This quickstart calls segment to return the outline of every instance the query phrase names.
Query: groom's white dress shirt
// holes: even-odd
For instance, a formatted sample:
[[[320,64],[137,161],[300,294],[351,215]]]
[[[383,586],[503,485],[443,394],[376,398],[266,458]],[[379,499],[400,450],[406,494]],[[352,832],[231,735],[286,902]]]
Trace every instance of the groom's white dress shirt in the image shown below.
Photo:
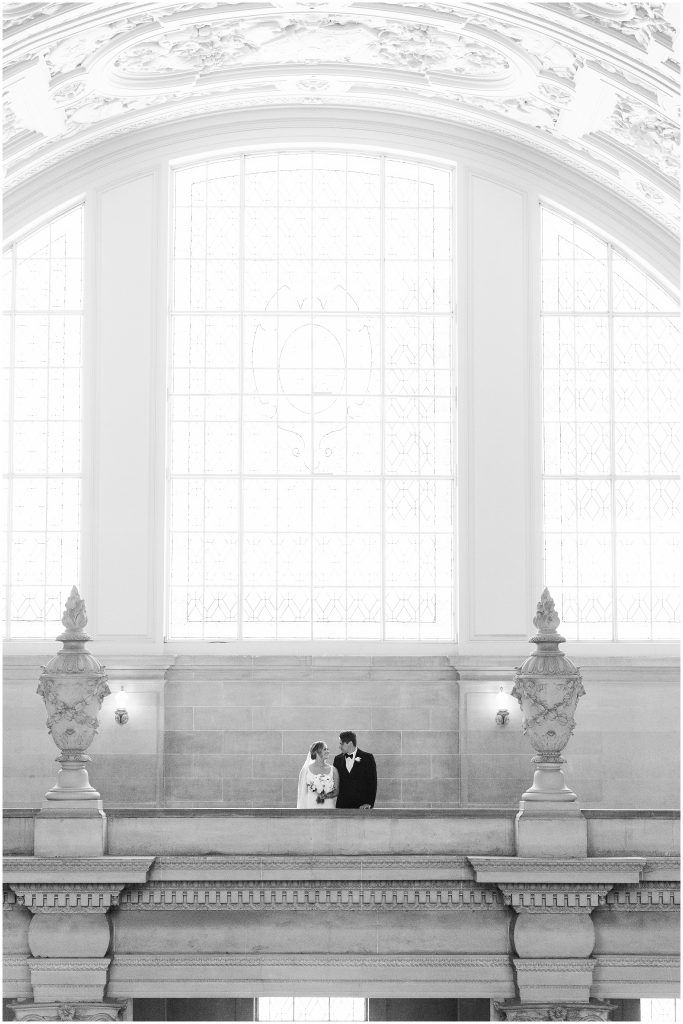
[[[348,772],[350,772],[356,759],[357,751],[358,748],[356,748],[353,753],[353,755],[345,755],[346,761],[346,768]]]

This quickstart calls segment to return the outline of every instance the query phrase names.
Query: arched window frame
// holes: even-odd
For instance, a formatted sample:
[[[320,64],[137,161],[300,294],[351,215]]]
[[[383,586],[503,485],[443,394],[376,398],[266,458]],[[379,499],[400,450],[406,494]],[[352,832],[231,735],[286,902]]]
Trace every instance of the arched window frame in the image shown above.
[[[526,208],[525,231],[530,278],[536,275],[537,230],[533,215],[539,196],[570,211],[578,219],[583,218],[655,269],[669,288],[678,281],[678,243],[671,233],[609,189],[544,153],[487,133],[387,111],[338,110],[332,118],[326,110],[277,111],[267,109],[208,116],[190,126],[185,122],[137,132],[134,144],[120,148],[120,140],[107,142],[84,158],[79,154],[18,185],[8,196],[5,211],[6,232],[13,236],[79,191],[88,195],[88,233],[92,258],[101,242],[96,207],[108,192],[122,193],[135,181],[150,177],[157,182],[151,224],[155,237],[153,262],[159,308],[150,312],[152,352],[139,354],[163,371],[166,272],[165,243],[168,215],[167,175],[170,165],[206,154],[275,147],[284,137],[299,145],[321,142],[375,148],[421,158],[451,161],[458,166],[458,212],[463,234],[458,239],[459,323],[467,320],[469,300],[467,262],[470,251],[464,219],[469,204],[467,182],[477,176],[513,190]],[[505,621],[501,632],[479,629],[473,613],[467,621],[468,609],[476,607],[475,572],[468,548],[471,540],[463,517],[474,456],[467,446],[472,424],[468,393],[467,354],[461,335],[459,373],[460,582],[461,633],[457,652],[452,645],[431,645],[430,653],[471,655],[475,659],[489,655],[521,656],[528,651],[529,609],[533,609],[542,581],[541,565],[540,468],[535,453],[539,428],[536,386],[539,356],[534,311],[537,283],[529,283],[528,352],[529,387],[523,389],[525,407],[529,413],[529,457],[524,469],[529,531],[523,538],[526,564],[497,604]],[[135,509],[128,500],[121,519],[137,516],[136,556],[146,561],[140,589],[126,590],[130,577],[104,578],[98,568],[97,552],[104,549],[97,511],[111,502],[113,488],[104,485],[94,499],[86,531],[88,550],[92,551],[92,570],[84,585],[98,643],[124,644],[122,648],[166,655],[206,651],[205,644],[163,644],[163,612],[152,592],[152,581],[161,579],[163,559],[163,449],[165,397],[162,372],[156,373],[149,413],[152,453],[146,474],[152,506]],[[581,643],[582,656],[675,657],[678,645]],[[106,484],[109,467],[98,463],[97,414],[91,409],[87,415],[86,441],[95,426],[93,445],[94,473]],[[95,377],[99,331],[96,315],[88,339],[94,355],[85,376],[88,388]],[[246,649],[231,645],[230,653],[277,653],[266,644]],[[419,655],[425,646],[406,644],[394,653]],[[110,385],[108,376],[95,385],[93,402]],[[55,645],[48,641],[31,647],[42,654]],[[126,605],[125,623],[111,610]],[[355,651],[351,644],[349,653],[381,653],[381,649]]]
[[[3,256],[6,291],[4,298],[6,380],[3,384],[5,471],[3,558],[3,619],[6,639],[27,642],[51,639],[61,630],[62,609],[72,586],[80,583],[83,566],[84,415],[85,227],[85,200],[81,197],[55,208],[7,241]],[[47,255],[33,260],[47,265],[37,279],[38,297],[31,291],[30,273],[31,255],[22,256],[22,251],[46,235]],[[29,449],[22,467],[14,450],[22,434]],[[23,570],[18,568],[24,544],[36,550],[27,553]],[[43,580],[27,578],[31,571],[39,573],[42,560]],[[52,235],[69,219],[62,239]],[[36,428],[31,452],[31,430],[43,424],[42,437]],[[60,579],[48,578],[48,573],[58,571]],[[38,449],[45,447],[44,465]]]
[[[356,625],[352,616],[356,614],[354,600],[353,587],[350,583],[351,575],[348,570],[344,577],[345,582],[341,588],[330,588],[333,593],[332,597],[336,605],[345,609],[347,619],[341,619],[341,612],[337,612],[332,621],[327,621],[325,617],[327,612],[320,609],[320,603],[316,604],[316,595],[322,588],[314,586],[313,578],[304,586],[283,586],[272,599],[275,603],[275,610],[270,612],[270,616],[263,615],[266,620],[265,629],[269,630],[271,626],[268,618],[272,618],[272,633],[267,632],[259,633],[258,608],[255,612],[249,602],[249,595],[246,595],[246,585],[243,585],[242,568],[244,561],[243,546],[245,529],[241,528],[237,533],[236,547],[238,553],[236,557],[235,566],[239,566],[237,573],[238,581],[236,585],[222,587],[225,593],[224,604],[228,606],[235,606],[238,610],[232,612],[232,617],[228,618],[229,612],[222,611],[220,603],[221,599],[219,592],[220,588],[207,586],[205,581],[189,589],[184,599],[189,602],[191,600],[200,602],[206,615],[207,600],[203,597],[205,593],[210,593],[212,603],[209,607],[213,607],[218,603],[218,614],[220,620],[217,625],[212,625],[211,621],[201,620],[198,634],[196,625],[188,623],[187,628],[191,638],[198,636],[202,639],[258,639],[262,638],[267,640],[304,638],[313,640],[318,639],[331,639],[335,640],[362,639],[369,637],[373,640],[411,639],[418,640],[430,639],[445,642],[453,642],[455,638],[456,621],[455,602],[455,596],[456,590],[454,576],[455,568],[448,572],[443,568],[448,561],[453,566],[455,555],[453,538],[454,532],[453,526],[456,521],[455,500],[455,447],[456,443],[455,434],[455,411],[454,407],[455,389],[454,379],[455,353],[454,309],[455,297],[455,263],[453,247],[453,240],[455,233],[453,229],[455,189],[454,174],[455,169],[452,164],[441,161],[418,160],[414,158],[395,156],[361,150],[349,150],[344,147],[339,146],[332,149],[320,146],[312,147],[290,147],[284,150],[276,147],[271,150],[243,153],[239,157],[235,155],[231,158],[236,168],[239,159],[240,190],[239,199],[236,192],[232,203],[239,203],[238,219],[233,228],[233,234],[240,236],[239,253],[235,250],[237,258],[235,262],[238,269],[239,283],[236,287],[236,294],[239,294],[239,303],[240,309],[235,319],[235,330],[239,332],[240,338],[240,346],[246,344],[245,323],[249,318],[249,314],[243,311],[251,304],[245,294],[247,276],[244,268],[249,266],[249,251],[245,251],[245,226],[247,213],[252,212],[245,204],[245,189],[251,187],[244,181],[251,181],[257,173],[251,172],[251,178],[245,178],[245,160],[249,161],[249,168],[254,164],[258,165],[273,158],[278,166],[288,166],[293,159],[296,164],[297,154],[301,154],[306,158],[311,157],[311,171],[312,175],[317,161],[323,169],[327,163],[336,167],[340,162],[347,166],[346,188],[349,188],[348,169],[349,161],[359,163],[376,164],[379,186],[376,210],[372,205],[368,208],[367,215],[378,214],[379,233],[377,251],[380,256],[378,264],[377,296],[380,304],[368,314],[376,323],[378,334],[376,343],[379,351],[379,363],[376,368],[371,371],[373,375],[377,375],[377,382],[375,387],[380,387],[378,394],[379,400],[381,427],[380,455],[381,469],[378,479],[381,490],[381,526],[378,518],[375,540],[366,541],[372,547],[376,545],[380,554],[378,564],[381,564],[381,575],[374,581],[375,585],[365,590],[377,594],[379,613],[375,612],[375,618],[369,618],[367,622],[359,620]],[[448,305],[444,305],[444,297],[433,299],[433,318],[442,324],[444,339],[441,343],[441,347],[445,347],[447,363],[443,363],[443,369],[436,369],[434,376],[443,378],[441,385],[434,390],[433,395],[435,405],[439,402],[443,403],[451,402],[451,407],[447,418],[443,424],[437,423],[432,428],[437,431],[445,429],[450,436],[450,443],[448,465],[445,469],[446,463],[438,469],[433,470],[433,483],[430,483],[430,471],[426,469],[426,476],[421,476],[421,468],[416,471],[418,475],[414,477],[415,484],[420,492],[425,487],[435,487],[439,492],[439,496],[431,495],[427,500],[433,505],[438,505],[442,507],[442,513],[448,516],[449,528],[444,535],[442,526],[440,533],[437,525],[436,531],[431,535],[428,526],[421,530],[424,514],[421,510],[422,498],[421,494],[415,497],[417,512],[418,532],[414,536],[413,542],[417,547],[418,553],[422,553],[421,545],[425,545],[433,541],[435,546],[433,553],[434,570],[437,575],[431,589],[429,585],[423,587],[418,584],[415,600],[417,607],[421,609],[427,603],[426,622],[419,611],[406,619],[407,625],[402,625],[403,604],[394,615],[393,621],[389,616],[389,598],[391,594],[390,579],[387,583],[388,566],[391,564],[386,551],[387,538],[390,534],[390,527],[388,522],[390,503],[388,496],[392,481],[389,471],[385,469],[385,461],[388,461],[388,442],[385,449],[385,431],[390,430],[390,414],[385,416],[385,408],[390,404],[391,394],[390,386],[386,382],[391,374],[391,364],[390,357],[384,353],[389,347],[388,333],[392,323],[392,306],[385,310],[385,295],[389,295],[385,290],[385,278],[389,278],[389,267],[397,265],[385,262],[385,232],[388,231],[389,216],[392,212],[391,199],[385,193],[385,189],[389,188],[388,182],[394,180],[387,175],[385,179],[385,167],[394,166],[394,174],[400,173],[396,168],[400,166],[401,159],[405,166],[414,168],[416,176],[415,183],[415,203],[419,192],[421,197],[424,185],[417,186],[418,177],[427,176],[425,180],[428,182],[430,173],[440,175],[444,182],[450,179],[447,192],[449,207],[438,211],[431,226],[431,232],[445,232],[444,237],[447,241],[442,241],[440,245],[448,244],[448,259],[449,265],[446,271],[445,281],[440,285],[445,295],[450,294],[450,301]],[[172,218],[172,224],[178,219],[179,224],[183,224],[183,216],[186,212],[183,202],[187,205],[188,199],[181,200],[179,205],[173,201],[173,181],[178,180],[183,180],[183,175],[201,174],[202,168],[206,168],[206,174],[221,174],[222,161],[220,157],[213,161],[195,163],[180,163],[172,168],[171,203],[173,211]],[[174,534],[171,528],[168,541],[167,552],[166,584],[168,605],[167,610],[167,630],[170,626],[171,639],[189,639],[173,636],[173,623],[175,616],[175,595],[178,591],[178,587],[173,585],[173,573],[172,566],[174,559],[175,536],[182,542],[182,535]],[[242,418],[236,426],[240,434],[240,439],[238,443],[239,455],[238,479],[239,483],[238,490],[239,496],[235,503],[239,522],[247,524],[249,517],[244,514],[244,490],[248,482],[248,478],[243,471],[244,454],[245,456],[243,437],[250,424],[248,420]],[[342,482],[347,481],[345,485],[348,489],[353,473],[353,467],[344,462],[345,468],[340,473],[330,474],[325,472],[317,467],[311,471],[311,500],[314,505],[314,490],[324,490],[323,477],[331,476]],[[249,400],[259,399],[259,388],[255,382],[256,391],[253,396],[247,392],[247,377],[246,356],[241,353],[236,368],[240,378],[240,395],[237,403],[241,411]],[[173,421],[173,400],[183,399],[183,395],[179,394],[171,398],[171,416],[168,429],[170,467],[168,473],[169,477],[168,486],[171,494],[176,483],[181,483],[173,472],[173,467],[178,456],[179,452],[173,445],[173,434],[175,425]],[[304,616],[301,621],[289,621],[280,619],[281,610],[284,603],[284,615],[292,617],[290,610],[292,604],[292,600],[296,601],[299,593],[305,594],[303,600],[309,600],[311,611],[307,614],[311,617],[309,623]],[[173,390],[173,375],[174,343],[173,323],[179,320],[173,300],[173,285],[171,285],[171,325],[169,331],[169,353],[171,364],[169,381],[171,390]],[[438,607],[445,601],[450,608],[449,626],[444,626],[443,613],[439,613],[443,621],[437,626],[437,610],[434,611],[435,621],[435,626],[430,628],[429,617],[430,601]],[[292,203],[287,194],[284,207],[282,203],[282,186],[279,197],[271,208],[266,208],[266,212],[274,216],[276,225],[275,236],[275,243],[277,247],[277,220],[287,213],[288,207],[287,202]],[[417,324],[421,322],[426,323],[429,318],[427,313],[427,320],[419,320],[425,316],[425,310],[418,296],[414,308],[408,306],[415,323],[415,331],[417,337]],[[349,291],[346,302],[336,316],[344,318],[344,307],[347,319],[356,315],[357,311],[353,306],[354,300]],[[184,258],[179,261],[181,271],[189,275],[192,264],[186,262],[191,250],[190,242],[188,248],[183,250]],[[346,276],[350,278],[352,273],[355,269],[352,255],[348,253],[345,257]],[[353,534],[346,529],[346,540],[341,542],[344,549],[344,558],[348,562],[350,555],[348,548]],[[407,426],[414,426],[419,447],[428,442],[421,436],[424,431],[418,423],[412,424]],[[303,317],[310,316],[312,324],[315,319],[315,291],[313,291],[314,305],[309,308],[304,304]],[[422,200],[421,198],[416,212],[417,216],[415,230],[420,234],[425,229],[419,219]],[[399,603],[404,600],[401,596],[401,590],[407,591],[413,588],[399,585],[395,589]],[[212,565],[206,553],[203,557],[204,565],[204,578]],[[428,569],[418,569],[417,578],[421,582],[428,573]],[[171,260],[171,279],[174,279],[173,261],[174,255],[172,242],[169,256]],[[415,391],[416,401],[422,393],[423,383],[418,387],[416,375]],[[283,371],[279,361],[280,357],[278,354],[278,392],[281,387],[280,377]],[[189,294],[190,286],[189,282],[184,282],[182,289],[183,295]],[[312,521],[310,525],[312,548],[316,532]],[[439,285],[438,274],[431,282],[430,287],[437,289]],[[311,267],[316,266],[314,253],[315,245],[311,250]],[[276,540],[278,568],[280,556],[280,541]],[[437,629],[449,629],[453,631],[451,635],[436,632]],[[206,422],[204,429],[204,444],[206,439],[207,431],[212,426]],[[285,316],[297,307],[292,306],[291,311],[286,303],[284,307]],[[415,348],[420,350],[424,347],[426,352],[426,338],[424,343],[416,344]],[[256,592],[252,581],[251,589],[255,591],[251,603],[259,597]],[[393,321],[400,319],[401,313],[393,312]],[[342,432],[354,427],[348,421],[347,415],[347,423]],[[208,190],[212,179],[208,178],[204,189]],[[361,284],[362,275],[356,274],[358,281],[356,287]],[[418,353],[415,357],[417,367],[421,366]],[[247,238],[246,246],[253,245],[253,239]],[[210,478],[206,478],[204,503],[206,503],[206,487]],[[281,300],[277,299],[275,308],[279,309]],[[426,463],[430,460],[418,458],[421,467],[422,461]],[[264,477],[264,486],[269,475],[267,470]],[[393,211],[396,215],[401,213],[400,207]],[[360,468],[361,477],[368,470]],[[430,400],[428,391],[425,391],[426,401]],[[264,461],[271,462],[266,457],[268,453],[264,452]],[[409,471],[405,470],[403,476],[408,478]],[[280,476],[274,475],[272,481],[277,481]],[[442,367],[443,355],[437,365]],[[277,276],[275,280],[280,285],[281,278]],[[285,290],[281,288],[275,295],[279,295]],[[444,487],[450,492],[448,496],[445,491],[441,494]],[[385,520],[387,520],[387,532],[385,535]],[[292,422],[289,426],[296,429],[296,425]],[[410,314],[405,313],[403,319],[407,319]],[[372,269],[373,264],[371,259],[368,265]],[[318,316],[324,318],[325,313],[321,312]],[[416,278],[416,290],[420,283]],[[355,526],[356,532],[363,527]],[[228,211],[233,208],[228,202]],[[399,477],[395,477],[396,483],[400,482]],[[239,631],[236,638],[234,634],[235,630]],[[219,199],[218,214],[221,208]],[[416,251],[419,255],[419,243]],[[206,266],[210,266],[205,257]],[[191,300],[185,298],[185,304]],[[404,200],[405,204],[409,205],[408,200]],[[396,309],[403,309],[399,304]],[[314,559],[313,550],[310,557]],[[282,243],[282,232],[279,239]],[[398,534],[395,539],[401,540]],[[208,452],[208,444],[204,447]],[[201,537],[197,536],[197,540],[201,541]],[[273,588],[265,588],[268,592]],[[402,633],[406,633],[406,637],[402,637]],[[209,216],[208,206],[206,216]],[[366,200],[360,199],[361,204]],[[268,535],[264,534],[264,541]],[[233,211],[232,218],[236,217]],[[407,391],[410,395],[410,386]],[[314,397],[310,400],[315,403]],[[307,596],[310,591],[310,600]],[[199,214],[203,212],[200,207]],[[182,301],[180,310],[182,314]],[[266,311],[271,307],[267,305]],[[193,538],[189,536],[190,543]],[[391,253],[387,248],[386,253]],[[420,540],[421,535],[425,540]],[[436,444],[432,444],[432,450]],[[317,607],[318,611],[313,610]],[[349,229],[347,225],[347,234]]]
[[[651,448],[650,434],[656,431],[657,416],[651,416],[650,373],[654,377],[658,368],[649,353],[650,324],[657,318],[680,321],[679,299],[671,285],[609,233],[552,200],[541,198],[539,204],[541,284],[539,291],[540,321],[539,357],[541,458],[540,463],[543,545],[543,581],[554,590],[565,634],[574,641],[593,643],[674,643],[678,634],[675,606],[678,587],[675,581],[662,589],[652,574],[657,533],[639,526],[636,515],[648,514],[651,521],[658,488],[668,491],[663,498],[674,503],[669,511],[672,541],[678,536],[673,510],[678,499],[676,470],[666,472],[666,457],[660,467]],[[565,396],[551,394],[553,367],[549,366],[550,348],[544,342],[544,324],[553,319],[567,321],[575,332],[579,321],[594,322],[603,336],[596,338],[595,349],[602,348],[600,368],[593,367],[594,376],[604,378],[597,420],[609,428],[603,439],[608,468],[580,469],[578,452],[581,431],[596,427],[585,419],[587,400],[577,380],[592,368],[575,360],[563,389]],[[635,460],[621,455],[621,449],[635,440],[633,426],[619,416],[618,374],[628,368],[618,361],[618,327],[628,317],[641,322],[646,356],[633,378],[645,375],[645,443],[647,455]],[[567,261],[576,261],[582,245],[587,246],[580,261],[588,269],[587,284],[595,283],[605,298],[581,301],[574,287],[570,303],[568,297],[544,301],[553,280],[543,276],[556,258],[545,251],[542,236],[545,216],[561,219],[576,239]],[[602,527],[586,522],[586,539],[602,538],[605,555],[601,559],[598,544],[591,558],[581,557],[582,540],[580,492],[588,487],[593,506],[598,500],[604,512]],[[559,503],[576,511],[567,530],[558,525],[551,494],[554,487],[575,489]],[[648,570],[636,568],[628,556],[628,540],[637,539],[637,533],[648,537]],[[641,295],[632,284],[630,304],[628,294],[617,295],[620,264],[625,272],[641,277],[645,292]],[[580,613],[581,591],[588,591],[587,578],[600,562],[599,576],[604,582]],[[574,402],[574,424],[559,412],[554,419],[545,419],[544,408],[553,403],[559,408],[565,401]],[[639,484],[649,491],[648,497],[634,502],[627,492]],[[562,447],[562,430],[570,433],[569,449]],[[558,365],[556,387],[560,387],[562,374]],[[669,373],[680,373],[680,366],[667,368]],[[558,571],[559,562],[568,563],[568,569]],[[674,435],[679,417],[673,416]],[[583,382],[585,391],[594,381]],[[595,250],[591,266],[590,246]],[[573,461],[574,474],[566,466]],[[679,563],[673,555],[671,565]]]

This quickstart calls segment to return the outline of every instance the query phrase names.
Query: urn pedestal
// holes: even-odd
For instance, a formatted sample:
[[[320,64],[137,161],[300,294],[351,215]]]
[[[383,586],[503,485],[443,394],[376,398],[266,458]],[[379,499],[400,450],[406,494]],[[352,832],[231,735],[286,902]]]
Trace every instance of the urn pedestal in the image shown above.
[[[56,760],[59,767],[56,784],[46,793],[41,809],[36,816],[34,850],[36,856],[66,856],[87,857],[104,855],[106,843],[106,820],[100,795],[90,784],[86,767],[91,758],[86,752],[97,732],[99,724],[97,716],[103,700],[110,692],[103,666],[84,646],[92,638],[84,631],[87,621],[85,604],[73,586],[62,620],[66,630],[56,639],[64,646],[43,668],[37,692],[43,698],[48,715],[46,723],[49,732],[61,753]]]
[[[579,697],[585,693],[579,671],[558,647],[566,639],[556,631],[560,621],[553,601],[546,587],[543,592],[534,621],[538,632],[528,641],[536,645],[536,651],[516,670],[512,695],[519,701],[522,712],[522,727],[536,753],[532,760],[535,767],[533,783],[522,797],[515,827],[517,856],[544,856],[585,857],[587,853],[587,824],[578,804],[576,794],[567,786],[562,768],[565,763],[562,753],[575,728],[574,715]]]

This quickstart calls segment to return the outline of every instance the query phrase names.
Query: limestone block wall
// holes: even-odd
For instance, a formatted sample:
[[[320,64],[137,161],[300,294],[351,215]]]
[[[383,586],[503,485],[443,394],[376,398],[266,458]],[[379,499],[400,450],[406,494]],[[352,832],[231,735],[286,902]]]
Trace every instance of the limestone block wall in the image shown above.
[[[312,658],[308,657],[212,658],[179,657],[167,674],[165,697],[165,802],[170,806],[295,807],[298,773],[312,741],[325,739],[333,757],[338,751],[338,732],[349,728],[357,733],[359,747],[375,754],[379,779],[377,806],[455,807],[459,805],[458,677],[446,658]]]
[[[580,666],[586,692],[580,699],[575,713],[576,729],[565,750],[565,777],[584,807],[625,808],[675,808],[679,806],[679,703],[678,666],[666,660],[644,664],[624,659],[595,659],[585,662],[572,652],[572,659]],[[461,806],[514,806],[532,779],[531,750],[521,733],[521,712],[516,702],[512,703],[509,722],[505,728],[495,728],[494,722],[499,684],[509,693],[511,673],[506,666],[487,666],[464,659],[458,663],[460,699]]]
[[[515,661],[500,657],[248,657],[208,655],[104,656],[112,693],[102,704],[99,733],[91,746],[90,778],[109,807],[295,807],[297,775],[311,741],[323,738],[335,754],[340,729],[356,729],[360,745],[376,754],[379,775],[378,808],[414,807],[428,809],[463,807],[513,808],[532,779],[531,749],[521,731],[521,714],[514,701],[506,728],[494,724],[500,686],[509,693]],[[674,660],[584,659],[569,650],[582,672],[586,689],[576,712],[577,729],[566,750],[566,777],[585,808],[677,808],[679,804],[678,741],[678,667]],[[46,731],[44,704],[35,693],[43,656],[8,656],[3,667],[5,798],[6,807],[37,807],[55,780],[57,749]],[[122,682],[129,692],[130,721],[124,728],[114,724],[115,694]]]

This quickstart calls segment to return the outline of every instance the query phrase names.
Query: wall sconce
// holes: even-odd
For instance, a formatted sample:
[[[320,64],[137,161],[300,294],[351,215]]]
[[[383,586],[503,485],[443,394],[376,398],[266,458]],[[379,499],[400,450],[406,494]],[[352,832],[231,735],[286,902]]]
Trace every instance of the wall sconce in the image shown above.
[[[498,696],[498,709],[495,716],[495,721],[497,725],[503,727],[507,725],[510,715],[509,703],[511,702],[511,696],[505,692],[503,687],[501,685]]]
[[[128,696],[122,684],[116,696],[117,700],[117,706],[115,712],[115,722],[119,725],[124,725],[129,721],[129,716],[127,708],[128,704]]]

